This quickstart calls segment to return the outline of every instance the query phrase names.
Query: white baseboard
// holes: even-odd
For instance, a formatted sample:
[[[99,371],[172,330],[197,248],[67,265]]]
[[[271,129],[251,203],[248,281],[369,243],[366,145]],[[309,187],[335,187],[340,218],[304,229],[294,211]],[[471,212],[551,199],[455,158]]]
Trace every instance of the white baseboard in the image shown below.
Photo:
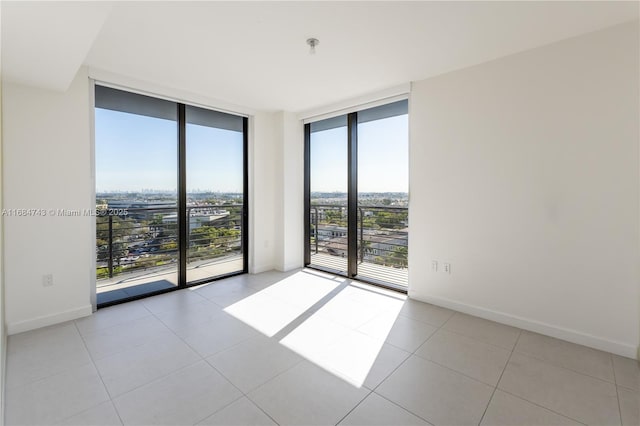
[[[640,348],[627,344],[602,338],[577,331],[541,322],[480,307],[466,304],[444,298],[429,296],[415,295],[410,292],[409,296],[414,299],[460,312],[530,331],[600,350],[635,359],[640,359]]]
[[[264,272],[270,271],[274,269],[273,265],[268,265],[264,264],[266,265],[253,265],[250,269],[249,273],[254,274],[258,274]]]
[[[302,263],[296,262],[291,262],[291,263],[283,265],[279,265],[282,267],[277,268],[278,271],[283,272],[288,272],[293,270],[302,269],[303,267]]]
[[[92,306],[88,304],[82,307],[76,308],[50,315],[43,316],[21,321],[7,323],[7,331],[9,335],[11,335],[44,327],[72,320],[91,315],[92,313]]]

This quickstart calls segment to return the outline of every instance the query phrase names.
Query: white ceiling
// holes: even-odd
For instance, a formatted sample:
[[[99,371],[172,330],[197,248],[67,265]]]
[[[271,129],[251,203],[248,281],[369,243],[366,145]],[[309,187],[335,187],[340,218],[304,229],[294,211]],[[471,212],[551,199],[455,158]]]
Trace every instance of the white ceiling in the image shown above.
[[[2,57],[3,79],[64,91],[82,64],[101,70],[164,87],[188,92],[255,109],[301,111],[436,75],[638,18],[638,2],[264,2],[151,2],[129,3],[72,2],[68,3],[2,2]],[[316,55],[310,55],[305,40],[316,36],[320,41]]]

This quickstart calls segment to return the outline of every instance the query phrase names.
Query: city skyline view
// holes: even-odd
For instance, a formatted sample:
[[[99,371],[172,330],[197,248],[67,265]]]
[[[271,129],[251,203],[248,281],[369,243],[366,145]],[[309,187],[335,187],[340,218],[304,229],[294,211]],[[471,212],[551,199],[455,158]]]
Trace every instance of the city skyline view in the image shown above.
[[[177,121],[97,108],[95,112],[95,129],[96,193],[177,193]],[[380,193],[395,192],[408,193],[408,115],[403,115],[359,124],[359,163],[358,180],[359,192],[375,192]],[[242,193],[242,133],[238,132],[187,123],[187,193]],[[312,192],[346,192],[347,162],[346,128],[342,127],[313,133],[311,149]]]
[[[408,115],[406,114],[358,124],[358,192],[408,192]],[[347,128],[345,126],[311,133],[311,192],[347,192]]]
[[[95,133],[96,193],[137,192],[177,192],[177,125],[176,121],[111,110],[95,108]],[[242,192],[243,185],[242,178],[242,133],[228,130],[187,123],[187,156],[187,192],[223,192],[227,193]]]

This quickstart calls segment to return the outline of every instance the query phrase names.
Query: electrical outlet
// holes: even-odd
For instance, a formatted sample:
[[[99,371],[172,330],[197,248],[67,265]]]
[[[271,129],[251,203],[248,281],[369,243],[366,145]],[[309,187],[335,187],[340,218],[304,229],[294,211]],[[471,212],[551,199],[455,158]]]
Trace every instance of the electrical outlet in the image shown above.
[[[450,274],[451,274],[451,264],[449,263],[443,263],[443,269],[445,273]]]
[[[437,272],[438,270],[438,261],[434,260],[432,260],[432,272]]]
[[[42,283],[43,287],[46,287],[53,286],[53,274],[44,274],[42,278]]]

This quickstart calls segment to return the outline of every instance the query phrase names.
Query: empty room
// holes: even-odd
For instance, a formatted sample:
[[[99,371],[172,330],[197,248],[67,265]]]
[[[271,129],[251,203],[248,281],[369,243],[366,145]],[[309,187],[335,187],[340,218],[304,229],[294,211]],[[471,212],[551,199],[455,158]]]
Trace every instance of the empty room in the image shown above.
[[[0,423],[8,425],[640,425],[640,4],[636,1],[4,1],[0,2]]]

